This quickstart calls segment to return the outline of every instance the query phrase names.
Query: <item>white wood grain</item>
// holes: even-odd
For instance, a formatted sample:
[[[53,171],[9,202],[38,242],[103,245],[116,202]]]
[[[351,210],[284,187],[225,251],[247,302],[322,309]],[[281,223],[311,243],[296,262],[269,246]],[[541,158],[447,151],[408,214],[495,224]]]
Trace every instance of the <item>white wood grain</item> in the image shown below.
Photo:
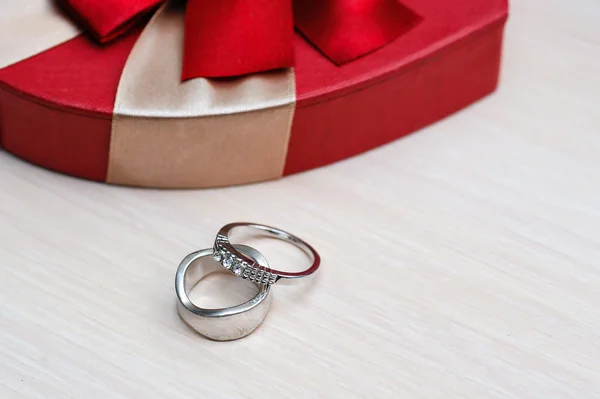
[[[111,187],[62,176],[27,164],[4,153],[0,154],[0,398],[350,398],[354,397],[423,398],[600,398],[600,61],[600,5],[599,1],[514,0],[507,32],[502,84],[497,94],[424,131],[354,159],[275,182],[219,190],[163,191]],[[275,287],[274,305],[262,328],[248,338],[230,343],[214,343],[197,336],[176,317],[173,277],[179,259],[196,248],[210,246],[215,230],[224,223],[238,220],[256,221],[281,226],[310,240],[323,256],[322,274],[313,287]],[[274,247],[267,254],[273,264],[283,257]]]

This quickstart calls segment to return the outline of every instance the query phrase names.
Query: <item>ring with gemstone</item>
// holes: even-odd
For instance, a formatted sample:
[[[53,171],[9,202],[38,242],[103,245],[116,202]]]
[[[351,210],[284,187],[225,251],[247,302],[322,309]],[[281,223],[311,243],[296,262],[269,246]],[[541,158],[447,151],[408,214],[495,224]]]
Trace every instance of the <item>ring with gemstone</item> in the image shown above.
[[[259,284],[270,285],[280,281],[287,284],[296,282],[307,277],[314,276],[320,265],[320,257],[313,247],[300,238],[285,231],[272,227],[260,224],[242,222],[228,224],[221,228],[216,237],[213,249],[213,255],[215,260],[219,262],[227,269],[236,275],[243,278]],[[301,249],[309,258],[312,263],[307,269],[301,272],[288,272],[271,269],[267,266],[262,265],[237,249],[235,245],[230,242],[230,233],[241,228],[249,228],[262,235],[279,239],[292,244]]]
[[[241,304],[227,308],[213,309],[202,308],[192,303],[188,295],[191,289],[204,277],[213,272],[223,270],[221,266],[212,259],[213,249],[205,249],[187,255],[180,264],[176,274],[175,285],[178,300],[177,307],[180,317],[192,328],[207,338],[218,341],[228,341],[245,337],[255,330],[263,321],[269,310],[272,298],[269,285],[254,283],[258,288],[257,294],[249,300]],[[268,263],[259,251],[244,245],[235,245],[234,248],[245,256],[263,267],[268,268]]]

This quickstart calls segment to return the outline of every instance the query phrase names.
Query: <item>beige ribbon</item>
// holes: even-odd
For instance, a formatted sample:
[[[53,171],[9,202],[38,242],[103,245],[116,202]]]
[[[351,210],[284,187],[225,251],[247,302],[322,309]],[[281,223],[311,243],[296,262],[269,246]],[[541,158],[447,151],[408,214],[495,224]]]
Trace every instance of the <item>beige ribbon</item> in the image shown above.
[[[0,0],[0,69],[28,58],[58,45],[79,35],[80,31],[57,7],[52,0]]]
[[[160,187],[205,187],[237,184],[271,179],[282,176],[285,161],[295,104],[295,83],[293,70],[279,71],[233,79],[193,79],[181,83],[182,52],[184,33],[184,11],[174,6],[163,6],[155,15],[138,39],[129,57],[121,77],[114,112],[109,162],[108,183]]]

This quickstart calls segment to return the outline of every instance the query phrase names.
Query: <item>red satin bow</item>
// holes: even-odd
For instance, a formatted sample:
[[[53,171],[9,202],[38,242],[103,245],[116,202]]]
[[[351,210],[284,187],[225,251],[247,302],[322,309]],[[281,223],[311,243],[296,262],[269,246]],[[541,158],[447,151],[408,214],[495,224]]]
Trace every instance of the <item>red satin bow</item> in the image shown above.
[[[393,40],[413,27],[420,21],[420,17],[396,0],[188,0],[186,5],[183,78],[236,76],[274,69],[291,67],[294,63],[293,34],[294,24],[304,37],[336,64],[342,64],[371,52]],[[58,0],[98,41],[103,43],[118,37],[145,15],[165,0]]]

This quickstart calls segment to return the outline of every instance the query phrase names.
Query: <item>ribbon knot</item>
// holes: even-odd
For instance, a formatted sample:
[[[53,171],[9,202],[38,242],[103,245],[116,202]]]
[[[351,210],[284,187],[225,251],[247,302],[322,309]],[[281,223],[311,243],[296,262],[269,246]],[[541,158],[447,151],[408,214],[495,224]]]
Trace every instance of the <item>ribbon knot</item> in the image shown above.
[[[293,32],[295,27],[308,41],[334,63],[341,65],[376,50],[408,31],[420,21],[420,17],[397,0],[188,0],[186,6],[184,52],[182,80],[200,77],[230,77],[294,66]],[[165,0],[59,0],[66,10],[99,42],[105,43],[119,37],[146,15],[155,10]]]

